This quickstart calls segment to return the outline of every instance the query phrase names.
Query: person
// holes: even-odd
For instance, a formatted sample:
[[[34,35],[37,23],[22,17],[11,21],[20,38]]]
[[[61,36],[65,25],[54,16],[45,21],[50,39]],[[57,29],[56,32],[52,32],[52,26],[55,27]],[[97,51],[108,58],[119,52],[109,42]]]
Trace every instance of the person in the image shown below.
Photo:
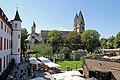
[[[34,79],[36,77],[34,72]]]
[[[17,70],[19,70],[19,66],[17,64]]]
[[[11,80],[13,80],[13,76],[11,74],[10,79]]]
[[[7,80],[10,80],[11,76],[12,75],[8,75]]]
[[[27,67],[28,71],[28,76],[30,76],[30,66]]]
[[[25,79],[25,73],[23,73],[23,79]]]
[[[32,71],[32,78],[34,78],[34,73]]]
[[[27,72],[27,67],[25,67],[25,72]]]
[[[21,73],[20,78],[21,79],[23,79],[23,75]]]
[[[21,70],[20,70],[22,74],[23,72],[22,68]]]

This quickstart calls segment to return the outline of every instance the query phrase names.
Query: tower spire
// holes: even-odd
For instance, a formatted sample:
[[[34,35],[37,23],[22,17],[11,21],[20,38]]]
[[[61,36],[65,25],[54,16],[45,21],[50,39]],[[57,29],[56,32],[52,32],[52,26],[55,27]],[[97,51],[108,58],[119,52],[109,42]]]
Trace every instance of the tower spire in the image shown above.
[[[18,5],[17,3],[16,11],[18,11]]]
[[[82,24],[85,24],[84,21],[83,15],[81,10],[80,10],[79,14],[80,24],[82,21]]]
[[[82,13],[81,9],[78,16],[76,13],[74,20],[74,31],[79,32],[81,33],[85,31],[85,27],[84,29],[85,25],[84,18],[82,14]]]
[[[22,22],[22,20],[20,18],[18,11],[18,7],[16,7],[16,13],[13,21],[17,20],[15,21],[21,21]]]

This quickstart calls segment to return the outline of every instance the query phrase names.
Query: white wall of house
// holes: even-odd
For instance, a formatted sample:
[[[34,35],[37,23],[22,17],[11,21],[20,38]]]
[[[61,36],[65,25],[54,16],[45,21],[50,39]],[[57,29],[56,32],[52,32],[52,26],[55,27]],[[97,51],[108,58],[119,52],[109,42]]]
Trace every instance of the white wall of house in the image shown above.
[[[9,47],[9,39],[11,42],[11,36],[8,32],[7,34],[7,29],[8,27],[11,32],[11,30],[5,22],[0,18],[0,37],[2,37],[2,50],[0,50],[0,58],[2,58],[2,69],[0,73],[0,76],[4,69],[5,70],[7,68],[6,61],[7,56],[6,58],[7,54],[8,56],[8,62],[9,64],[10,60],[9,56],[11,56],[11,49]],[[4,51],[4,38],[6,38],[6,49]],[[3,23],[3,29],[1,29],[1,20]],[[4,66],[4,55],[5,57],[5,69]],[[8,50],[7,47],[7,38],[8,40]],[[6,26],[6,33],[5,30],[5,24]]]

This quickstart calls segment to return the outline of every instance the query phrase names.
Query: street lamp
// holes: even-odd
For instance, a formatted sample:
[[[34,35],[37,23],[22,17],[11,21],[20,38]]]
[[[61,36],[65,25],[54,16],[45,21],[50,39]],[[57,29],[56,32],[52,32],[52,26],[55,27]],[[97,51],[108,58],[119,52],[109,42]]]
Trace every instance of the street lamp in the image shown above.
[[[77,61],[76,63],[76,72],[77,70]]]

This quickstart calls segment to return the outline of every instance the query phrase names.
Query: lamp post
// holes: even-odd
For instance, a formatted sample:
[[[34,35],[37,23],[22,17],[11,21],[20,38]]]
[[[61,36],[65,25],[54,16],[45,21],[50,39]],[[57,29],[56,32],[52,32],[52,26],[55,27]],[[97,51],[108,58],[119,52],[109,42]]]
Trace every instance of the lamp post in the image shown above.
[[[76,63],[76,72],[77,70],[77,61]]]

